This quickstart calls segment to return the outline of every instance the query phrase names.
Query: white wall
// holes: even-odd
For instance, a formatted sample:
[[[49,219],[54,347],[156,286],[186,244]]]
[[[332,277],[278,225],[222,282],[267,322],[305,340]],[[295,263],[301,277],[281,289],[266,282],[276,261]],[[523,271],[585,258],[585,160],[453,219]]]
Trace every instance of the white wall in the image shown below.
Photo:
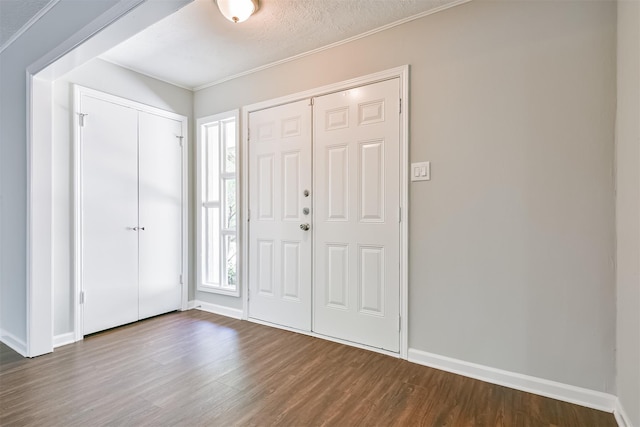
[[[53,48],[68,38],[96,17],[117,3],[117,0],[97,0],[89,2],[78,0],[66,0],[59,3],[25,33],[0,54],[0,234],[1,238],[0,245],[0,334],[3,340],[10,337],[26,345],[26,236],[27,172],[26,131],[27,127],[26,110],[26,68]]]
[[[73,83],[77,84],[189,117],[190,127],[192,123],[193,92],[169,84],[137,73],[96,58],[54,82],[54,116],[53,177],[54,281],[54,336],[73,331],[73,314],[72,310],[73,292],[73,257],[72,233],[73,227],[73,195],[72,191],[73,143],[72,121],[73,103]],[[194,146],[193,136],[190,128],[190,149]],[[189,158],[193,157],[191,150]]]
[[[617,261],[617,393],[627,415],[634,426],[640,426],[640,1],[623,0],[618,2],[617,93],[616,167]]]
[[[410,185],[410,303],[409,336],[411,348],[605,392],[614,392],[615,289],[614,266],[614,151],[616,3],[604,1],[522,2],[496,2],[479,0],[310,56],[196,92],[194,108],[195,118],[405,64],[411,64],[410,161],[432,161],[432,181]],[[213,295],[210,301],[239,307],[239,301]]]

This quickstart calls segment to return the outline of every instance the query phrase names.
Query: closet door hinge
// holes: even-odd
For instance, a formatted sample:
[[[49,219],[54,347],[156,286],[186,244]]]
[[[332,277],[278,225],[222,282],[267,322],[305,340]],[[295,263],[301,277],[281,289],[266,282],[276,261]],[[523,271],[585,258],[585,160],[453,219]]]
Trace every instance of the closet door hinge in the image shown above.
[[[88,115],[89,114],[83,113],[77,113],[79,117],[79,123],[80,127],[84,127],[85,123],[84,117]]]
[[[402,114],[402,98],[400,98],[399,101],[399,114]]]
[[[315,100],[315,98],[310,98],[310,102],[309,106],[314,106]]]
[[[180,147],[183,147],[183,141],[184,137],[182,136],[177,136],[176,134],[176,138],[178,138]]]
[[[250,127],[247,127],[247,141],[250,141]]]
[[[398,209],[398,222],[401,223],[402,221],[402,209],[400,206]]]
[[[179,282],[180,284],[184,284],[183,281],[183,276],[181,273],[179,277]]]
[[[79,297],[79,302],[80,304],[84,304],[85,302],[85,292],[83,291],[81,291]]]
[[[401,331],[401,316],[398,316],[398,320],[397,329],[399,331]]]

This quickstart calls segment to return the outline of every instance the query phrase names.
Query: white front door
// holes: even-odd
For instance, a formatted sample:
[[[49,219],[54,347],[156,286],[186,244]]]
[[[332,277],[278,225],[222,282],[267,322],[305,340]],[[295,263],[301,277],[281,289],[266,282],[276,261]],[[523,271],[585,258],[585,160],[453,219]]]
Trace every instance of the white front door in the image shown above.
[[[400,131],[399,98],[399,78],[314,98],[314,167],[315,199],[314,332],[394,352],[399,352],[400,233],[399,214],[401,188],[399,177]]]
[[[84,125],[80,129],[81,172],[82,188],[82,280],[85,299],[83,307],[84,335],[138,320],[138,219],[138,150],[137,137],[138,115],[136,110],[89,96],[82,96],[80,109],[84,114]]]
[[[249,317],[260,320],[306,331],[311,331],[311,231],[306,224],[311,224],[311,118],[310,100],[306,100],[250,113],[249,120]]]
[[[180,138],[183,134],[181,121],[175,120],[144,112],[139,112],[139,279],[139,318],[141,319],[179,309],[181,305],[182,243],[182,146]]]

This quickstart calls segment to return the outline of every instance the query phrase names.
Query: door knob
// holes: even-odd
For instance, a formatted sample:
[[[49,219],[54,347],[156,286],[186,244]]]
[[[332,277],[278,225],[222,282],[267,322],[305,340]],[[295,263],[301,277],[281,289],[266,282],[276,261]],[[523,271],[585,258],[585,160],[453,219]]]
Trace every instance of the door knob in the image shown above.
[[[144,231],[145,229],[145,227],[133,227],[133,230],[136,231],[140,230]]]
[[[302,229],[304,231],[308,231],[310,229],[310,225],[307,223],[303,224],[300,224],[300,229]]]

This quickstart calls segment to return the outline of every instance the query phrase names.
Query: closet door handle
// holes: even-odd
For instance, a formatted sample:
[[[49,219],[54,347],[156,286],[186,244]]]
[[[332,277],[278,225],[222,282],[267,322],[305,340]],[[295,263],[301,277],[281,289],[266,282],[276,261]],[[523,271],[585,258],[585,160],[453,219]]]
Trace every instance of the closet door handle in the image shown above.
[[[141,230],[144,231],[145,229],[145,227],[133,227],[132,230],[135,231]]]

